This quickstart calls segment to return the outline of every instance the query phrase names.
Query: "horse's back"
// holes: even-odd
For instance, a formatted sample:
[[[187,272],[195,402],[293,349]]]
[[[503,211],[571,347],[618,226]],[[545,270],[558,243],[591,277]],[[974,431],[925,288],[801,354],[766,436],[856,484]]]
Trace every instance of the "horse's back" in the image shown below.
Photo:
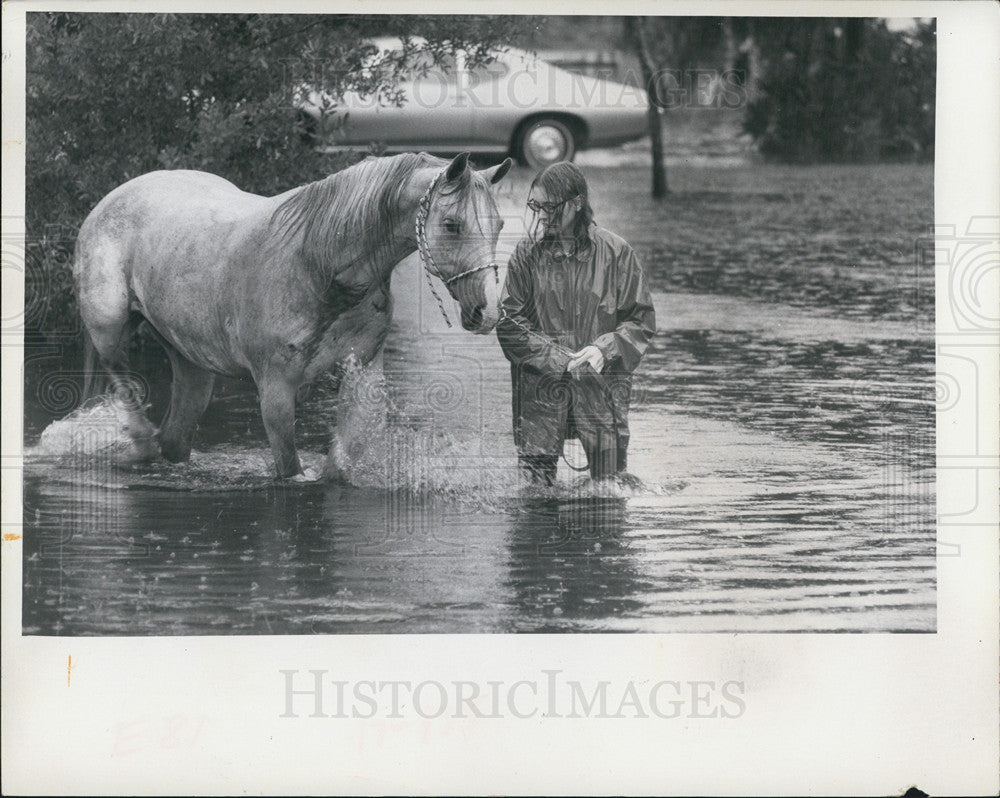
[[[209,173],[177,170],[152,172],[133,179],[114,189],[96,206],[82,226],[78,239],[74,270],[80,302],[85,321],[119,320],[128,309],[137,310],[165,337],[196,362],[221,370],[225,369],[228,351],[212,351],[222,335],[214,321],[219,314],[211,309],[231,301],[267,231],[276,201],[243,191],[225,179]]]
[[[168,215],[196,216],[207,212],[237,215],[258,207],[267,202],[265,198],[243,191],[226,179],[209,173],[187,170],[165,171],[148,172],[117,187],[102,199],[87,218],[84,226],[93,226],[105,222],[120,229],[124,222],[142,223],[152,215],[161,221]]]
[[[141,175],[121,185],[114,191],[127,190],[143,190],[154,187],[161,190],[175,190],[182,191],[199,190],[231,196],[236,195],[258,198],[258,195],[243,191],[227,179],[211,173],[194,170],[160,170]]]
[[[124,253],[137,247],[153,245],[155,238],[166,239],[213,237],[212,230],[254,228],[266,223],[275,206],[275,200],[243,191],[226,179],[206,172],[186,170],[166,170],[144,174],[117,187],[99,202],[84,221],[78,239],[78,255],[89,247],[116,247]]]

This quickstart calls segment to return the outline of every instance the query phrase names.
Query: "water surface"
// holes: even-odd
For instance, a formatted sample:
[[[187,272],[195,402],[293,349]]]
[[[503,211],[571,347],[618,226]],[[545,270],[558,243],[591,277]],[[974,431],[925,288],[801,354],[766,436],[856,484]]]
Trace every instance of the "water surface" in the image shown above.
[[[375,371],[360,376],[338,418],[352,454],[352,485],[274,483],[252,383],[233,380],[221,384],[203,421],[189,465],[117,466],[110,456],[78,456],[38,444],[42,431],[77,405],[78,353],[60,348],[27,350],[23,629],[30,634],[95,635],[633,631],[933,631],[935,627],[933,272],[913,255],[932,220],[932,171],[925,167],[767,167],[672,169],[673,198],[660,205],[646,199],[647,174],[639,168],[588,168],[599,222],[632,241],[647,268],[660,329],[636,376],[629,465],[643,488],[597,488],[562,464],[556,490],[527,492],[519,485],[510,430],[509,372],[494,338],[447,329],[413,259],[401,264],[392,282],[397,312],[384,357],[384,385]],[[333,385],[322,382],[301,399],[297,438],[307,464],[322,465],[338,413]],[[162,413],[170,370],[151,344],[134,363],[148,380],[153,419]],[[515,237],[529,174],[519,172],[501,200]],[[569,443],[566,458],[578,463],[582,452]]]

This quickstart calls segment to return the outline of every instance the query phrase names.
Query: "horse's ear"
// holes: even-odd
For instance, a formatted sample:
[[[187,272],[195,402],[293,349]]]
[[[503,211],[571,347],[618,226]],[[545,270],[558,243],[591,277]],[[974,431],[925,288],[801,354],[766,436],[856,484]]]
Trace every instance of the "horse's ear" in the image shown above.
[[[512,166],[512,160],[508,157],[501,163],[493,167],[481,170],[481,173],[488,179],[491,184],[496,184],[506,175]]]
[[[446,181],[451,181],[455,180],[463,174],[467,168],[470,154],[467,151],[456,156],[449,165],[446,172],[445,177]]]

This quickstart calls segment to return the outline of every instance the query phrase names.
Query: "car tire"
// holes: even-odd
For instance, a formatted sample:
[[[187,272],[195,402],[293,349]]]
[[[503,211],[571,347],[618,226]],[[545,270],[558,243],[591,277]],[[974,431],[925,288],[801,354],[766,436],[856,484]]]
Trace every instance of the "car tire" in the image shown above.
[[[559,161],[572,161],[578,148],[572,130],[563,122],[550,116],[533,120],[526,125],[519,135],[515,154],[522,164],[535,169],[540,169]]]

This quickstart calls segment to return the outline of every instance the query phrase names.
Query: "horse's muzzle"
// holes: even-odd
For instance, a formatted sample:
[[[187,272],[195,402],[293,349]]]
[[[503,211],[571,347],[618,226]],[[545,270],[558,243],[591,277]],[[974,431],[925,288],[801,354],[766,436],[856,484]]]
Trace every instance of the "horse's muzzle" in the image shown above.
[[[461,315],[461,322],[464,329],[479,334],[485,334],[492,330],[495,325],[495,320],[491,325],[484,324],[485,316],[484,312],[486,305],[480,305],[468,312],[463,309]]]
[[[463,329],[478,334],[486,334],[494,329],[499,319],[499,302],[500,286],[496,266],[491,262],[486,266],[469,270],[448,281],[448,286],[461,309],[460,319]]]
[[[470,311],[462,310],[461,317],[461,322],[464,329],[477,334],[486,334],[495,329],[499,319],[499,304],[488,302],[478,305]]]

